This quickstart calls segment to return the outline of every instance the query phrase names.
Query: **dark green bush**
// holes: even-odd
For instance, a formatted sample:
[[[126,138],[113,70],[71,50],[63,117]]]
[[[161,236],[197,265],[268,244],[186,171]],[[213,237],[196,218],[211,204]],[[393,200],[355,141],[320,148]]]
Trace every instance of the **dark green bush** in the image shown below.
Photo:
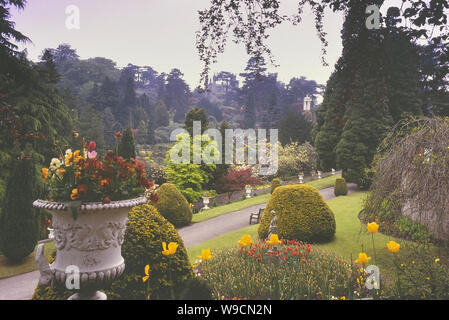
[[[348,194],[348,190],[346,182],[344,178],[337,178],[335,184],[334,188],[334,192],[335,196],[346,195]]]
[[[375,171],[373,168],[365,168],[363,174],[361,178],[358,186],[363,190],[369,190],[374,179]]]
[[[169,183],[165,183],[157,189],[157,193],[158,199],[156,207],[161,215],[163,216],[176,227],[181,227],[190,224],[192,220],[193,214],[188,202],[175,185]]]
[[[190,279],[185,282],[185,287],[180,296],[181,300],[211,300],[212,298],[213,289],[207,281],[198,277],[195,277]]]
[[[123,275],[105,291],[109,299],[123,299],[127,300],[146,299],[146,290],[148,283],[143,283],[142,278],[144,274],[145,264],[150,266],[149,286],[151,299],[179,299],[185,287],[185,282],[194,277],[189,259],[182,239],[172,225],[163,217],[157,211],[154,207],[148,204],[144,204],[133,209],[130,213],[122,249],[122,254],[125,260],[126,267]],[[74,293],[66,290],[61,286],[50,288],[39,285],[32,299],[42,300],[51,299],[65,299]],[[180,245],[174,255],[166,256],[162,254],[162,242],[176,242]]]
[[[13,262],[18,262],[32,253],[37,243],[39,235],[39,210],[32,207],[32,203],[37,199],[39,192],[39,183],[34,160],[30,157],[22,157],[13,162],[12,170],[8,181],[0,219],[0,252]]]
[[[280,238],[284,239],[295,240],[310,242],[326,242],[332,240],[334,236],[336,227],[334,214],[329,207],[318,190],[311,186],[302,184],[303,185],[296,185],[280,186],[274,191],[269,200],[262,216],[258,231],[259,237],[263,239],[267,237],[271,219],[270,210],[276,211],[278,233]]]

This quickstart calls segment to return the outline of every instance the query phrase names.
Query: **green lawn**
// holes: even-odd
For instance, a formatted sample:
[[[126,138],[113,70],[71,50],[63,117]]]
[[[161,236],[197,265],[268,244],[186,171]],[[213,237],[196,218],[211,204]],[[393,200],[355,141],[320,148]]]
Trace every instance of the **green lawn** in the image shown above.
[[[207,220],[218,216],[227,213],[244,209],[253,206],[260,204],[266,203],[268,201],[271,194],[267,192],[267,194],[257,196],[225,205],[220,206],[207,210],[201,212],[193,215],[192,223],[195,223]],[[334,186],[335,182],[337,178],[341,177],[341,175],[334,175],[312,181],[305,183],[319,189],[317,190],[323,189]]]
[[[377,261],[374,261],[374,253],[372,249],[372,242],[371,235],[365,232],[365,226],[361,224],[357,216],[362,207],[362,204],[366,194],[365,192],[357,192],[346,196],[342,196],[332,199],[327,202],[335,214],[337,228],[335,238],[332,242],[325,244],[318,244],[314,246],[327,251],[332,252],[340,256],[349,262],[352,254],[352,261],[358,257],[358,253],[362,251],[362,245],[364,251],[372,258],[371,262],[375,264],[388,273],[391,267],[391,253],[387,250],[386,245],[391,239],[401,244],[401,251],[406,250],[406,242],[378,233],[374,235],[376,251]],[[213,251],[222,248],[232,246],[238,246],[237,242],[243,234],[250,234],[253,239],[258,239],[257,231],[258,225],[253,225],[244,228],[210,240],[187,249],[192,263],[202,250],[209,248]]]
[[[35,254],[34,252],[24,259],[21,263],[17,264],[12,264],[8,261],[6,257],[0,254],[0,279],[36,270]],[[52,242],[45,243],[44,253],[48,258],[55,249],[54,243]]]

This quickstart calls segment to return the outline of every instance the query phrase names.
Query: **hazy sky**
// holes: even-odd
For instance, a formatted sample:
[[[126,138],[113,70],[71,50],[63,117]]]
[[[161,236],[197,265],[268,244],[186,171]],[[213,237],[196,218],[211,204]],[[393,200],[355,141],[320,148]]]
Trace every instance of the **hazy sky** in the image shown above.
[[[202,64],[198,57],[195,45],[195,33],[199,28],[197,11],[207,7],[210,0],[133,0],[127,1],[109,0],[30,0],[23,11],[13,11],[13,19],[16,23],[16,28],[30,38],[34,42],[26,47],[32,60],[36,60],[44,48],[54,48],[63,43],[69,43],[77,52],[82,59],[99,56],[114,60],[120,68],[130,63],[143,66],[149,65],[159,72],[168,72],[173,68],[179,68],[184,74],[184,78],[193,89],[198,85]],[[268,69],[272,72],[278,72],[280,80],[286,82],[293,77],[305,76],[325,85],[342,50],[340,34],[343,20],[342,14],[327,11],[324,24],[329,44],[327,59],[329,67],[321,66],[321,43],[316,36],[312,12],[308,8],[304,11],[302,24],[295,27],[286,23],[273,31],[270,45],[280,67]],[[214,71],[226,70],[235,73],[242,73],[248,59],[243,44],[237,45],[230,42],[225,53],[219,57],[219,63],[213,66]],[[68,30],[65,25],[67,17],[65,10],[68,5],[77,5],[80,10],[80,30]],[[283,0],[281,4],[284,12],[291,14],[295,12],[298,0]]]

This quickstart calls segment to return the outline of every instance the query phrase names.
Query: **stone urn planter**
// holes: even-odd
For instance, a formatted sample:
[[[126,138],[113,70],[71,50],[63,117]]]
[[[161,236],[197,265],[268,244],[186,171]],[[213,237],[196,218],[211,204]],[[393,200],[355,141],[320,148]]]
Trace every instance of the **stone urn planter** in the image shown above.
[[[322,172],[320,171],[317,172],[318,177],[316,178],[321,179],[322,177]]]
[[[66,280],[69,274],[67,270],[73,270],[73,266],[79,270],[79,291],[71,296],[68,300],[106,300],[106,295],[98,290],[111,283],[121,275],[125,268],[125,263],[121,253],[121,247],[123,243],[129,211],[135,206],[146,203],[148,198],[142,197],[134,199],[110,202],[106,204],[100,203],[85,203],[79,208],[76,220],[73,218],[72,211],[66,203],[59,203],[37,200],[33,203],[34,207],[48,210],[52,215],[54,242],[57,251],[55,260],[50,266],[42,253],[42,248],[38,248],[36,255],[36,261],[41,274],[41,283],[57,281],[67,285]]]
[[[299,174],[298,176],[299,180],[299,183],[302,184],[304,183],[304,175],[303,174]]]
[[[244,190],[246,190],[246,198],[251,198],[251,194],[252,190],[249,186],[249,189],[248,187]]]
[[[210,197],[207,197],[203,196],[202,199],[203,199],[203,203],[204,205],[203,210],[207,210],[211,208],[208,206],[210,202]]]

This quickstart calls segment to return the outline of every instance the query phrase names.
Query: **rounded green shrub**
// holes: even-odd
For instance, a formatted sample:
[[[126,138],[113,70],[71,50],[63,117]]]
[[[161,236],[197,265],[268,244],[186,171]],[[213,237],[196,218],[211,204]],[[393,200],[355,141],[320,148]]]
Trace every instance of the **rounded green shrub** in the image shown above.
[[[194,277],[188,256],[183,241],[172,224],[162,217],[152,205],[146,204],[135,207],[130,211],[124,242],[122,246],[122,255],[125,260],[126,267],[123,275],[104,291],[110,299],[139,300],[146,299],[148,284],[151,299],[180,299],[188,281]],[[38,285],[32,299],[43,300],[66,299],[75,292],[65,290],[64,286],[58,285],[52,288]],[[167,256],[162,254],[162,242],[177,242],[179,246],[175,254]],[[147,263],[150,267],[148,283],[143,283],[144,270]]]
[[[327,242],[333,239],[336,228],[335,218],[333,213],[317,189],[308,185],[296,185],[280,186],[274,191],[269,200],[262,216],[258,231],[259,237],[263,239],[267,237],[271,220],[271,216],[270,212],[274,209],[277,219],[277,226],[278,234],[280,239],[296,240],[310,242]]]
[[[348,190],[346,182],[347,181],[343,178],[337,178],[335,184],[334,188],[334,192],[335,196],[346,195],[348,194]]]
[[[193,214],[189,204],[186,199],[176,187],[176,186],[170,183],[165,183],[157,189],[157,195],[158,199],[156,207],[162,216],[163,216],[176,227],[181,227],[190,224],[192,220]]]
[[[277,187],[281,186],[281,184],[280,179],[276,178],[272,180],[271,189],[271,193],[270,191],[271,195]]]

